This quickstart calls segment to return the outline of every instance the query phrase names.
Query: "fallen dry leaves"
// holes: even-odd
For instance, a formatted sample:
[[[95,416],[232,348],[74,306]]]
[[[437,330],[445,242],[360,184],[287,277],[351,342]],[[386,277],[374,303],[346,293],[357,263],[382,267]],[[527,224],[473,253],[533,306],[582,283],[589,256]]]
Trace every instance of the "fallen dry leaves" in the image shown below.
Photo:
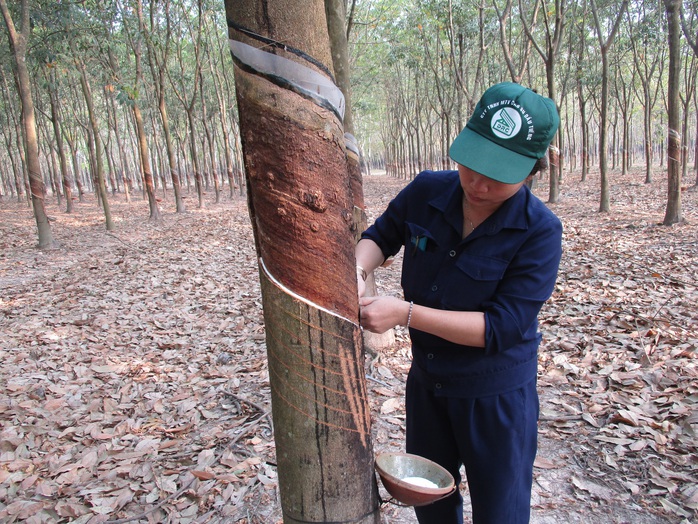
[[[0,493],[2,522],[184,522],[246,519],[252,509],[260,522],[275,496],[272,439],[259,293],[253,245],[243,200],[224,206],[166,218],[163,224],[153,226],[142,220],[142,204],[115,203],[120,217],[116,232],[106,233],[92,204],[80,204],[75,216],[57,215],[53,229],[61,247],[47,252],[34,251],[29,211],[22,206],[3,204],[1,333],[3,395],[0,401]]]
[[[698,389],[696,360],[698,344],[698,304],[696,190],[683,192],[684,214],[688,222],[670,228],[660,225],[664,213],[659,182],[653,186],[628,183],[615,186],[615,212],[601,216],[589,212],[562,213],[565,226],[565,261],[555,297],[546,308],[541,322],[547,345],[541,356],[541,385],[555,387],[556,396],[547,400],[562,417],[544,411],[543,418],[549,425],[548,433],[575,441],[575,456],[586,474],[586,479],[573,478],[573,485],[599,501],[620,495],[621,499],[664,514],[671,521],[694,521],[698,507],[698,478],[697,471]],[[590,186],[582,186],[576,193],[571,190],[566,199],[591,197]]]
[[[275,523],[280,519],[260,292],[251,229],[243,197],[180,215],[165,211],[162,224],[147,223],[147,204],[115,197],[111,206],[118,228],[109,234],[93,201],[80,204],[71,216],[52,206],[57,249],[37,252],[34,221],[25,203],[0,201],[0,523],[206,522]],[[567,174],[560,203],[552,205],[565,224],[565,254],[556,294],[540,316],[544,340],[540,358],[541,435],[534,490],[532,522],[658,523],[695,521],[698,517],[696,348],[698,344],[697,192],[684,192],[684,225],[661,227],[666,181],[648,186],[634,182],[636,174],[614,185],[612,213],[598,214],[597,180],[593,176],[583,185]],[[410,362],[407,335],[398,328],[393,346],[367,360],[376,450],[404,449],[404,380]],[[374,217],[405,182],[374,175],[364,182],[369,214]],[[381,292],[399,294],[399,262],[378,275]],[[413,522],[411,510],[387,504],[382,508],[384,522]]]

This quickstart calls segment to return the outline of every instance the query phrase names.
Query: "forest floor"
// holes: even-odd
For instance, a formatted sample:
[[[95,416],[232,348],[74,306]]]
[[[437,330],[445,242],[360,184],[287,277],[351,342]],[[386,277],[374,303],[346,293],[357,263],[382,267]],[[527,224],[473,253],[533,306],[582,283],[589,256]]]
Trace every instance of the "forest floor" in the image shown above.
[[[243,196],[195,210],[195,198],[188,198],[189,212],[175,215],[170,198],[164,197],[162,223],[148,223],[147,203],[116,196],[109,200],[117,230],[106,232],[102,214],[91,197],[68,216],[54,202],[48,203],[56,249],[38,251],[34,219],[26,203],[0,200],[0,523],[277,523],[281,521],[259,282],[251,228]],[[539,362],[541,409],[539,452],[535,470],[532,516],[533,524],[698,523],[698,192],[688,188],[683,192],[683,224],[663,227],[667,180],[658,174],[653,185],[643,184],[644,174],[636,171],[624,177],[612,173],[612,212],[600,214],[598,173],[581,182],[571,174],[562,182],[560,202],[550,205],[564,223],[564,254],[556,292],[541,314],[542,343]],[[404,450],[404,384],[410,358],[407,334],[398,327],[392,345],[367,361],[376,452]],[[374,218],[406,182],[373,174],[363,181],[369,217]],[[385,502],[381,509],[383,523],[414,523],[413,510]],[[378,272],[379,292],[399,295],[399,255],[395,266]],[[546,201],[545,181],[535,191]]]

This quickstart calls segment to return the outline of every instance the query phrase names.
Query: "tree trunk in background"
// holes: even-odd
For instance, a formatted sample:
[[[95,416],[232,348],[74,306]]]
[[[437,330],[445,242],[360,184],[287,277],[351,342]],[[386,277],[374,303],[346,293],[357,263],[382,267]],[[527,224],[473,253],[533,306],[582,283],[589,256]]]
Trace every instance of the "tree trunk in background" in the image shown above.
[[[669,56],[668,89],[667,97],[668,101],[668,142],[667,146],[668,164],[668,186],[667,205],[663,225],[671,225],[682,221],[681,196],[681,165],[682,157],[681,148],[682,140],[681,131],[679,94],[681,57],[680,44],[681,30],[679,20],[680,0],[664,0],[667,19]]]
[[[99,127],[95,113],[93,98],[85,67],[83,62],[78,62],[77,65],[80,75],[80,81],[83,93],[87,106],[94,147],[94,155],[95,192],[100,198],[105,217],[105,226],[108,231],[114,230],[115,226],[112,220],[107,194],[103,168],[102,151],[102,145],[99,132]],[[90,151],[92,154],[92,147]]]
[[[184,109],[187,115],[188,128],[190,133],[188,139],[190,150],[192,166],[198,200],[198,208],[201,209],[205,208],[204,191],[202,176],[202,169],[200,165],[199,156],[197,151],[196,138],[196,117],[193,111],[194,99],[192,99],[191,104]]]
[[[198,209],[205,209],[204,190],[201,170],[197,148],[197,138],[199,134],[197,128],[197,121],[199,117],[195,110],[198,97],[199,81],[199,75],[202,67],[201,58],[203,15],[202,0],[195,0],[197,13],[196,22],[196,27],[192,26],[191,20],[185,16],[179,19],[186,30],[193,45],[193,54],[190,58],[194,60],[194,67],[192,71],[186,68],[184,59],[181,55],[182,51],[181,47],[175,47],[179,65],[179,73],[175,73],[168,70],[168,77],[174,93],[181,103],[186,114],[189,135],[180,137],[180,146],[183,146],[183,140],[188,140],[191,157],[191,164],[198,200]],[[171,14],[168,8],[165,13],[168,26],[173,22],[172,17],[177,19],[178,13]],[[189,186],[189,178],[187,174],[187,183]],[[179,6],[183,9],[187,6]]]
[[[73,178],[78,189],[78,198],[80,203],[84,203],[84,197],[85,193],[79,170],[79,163],[77,155],[78,148],[75,136],[72,132],[66,132],[63,130],[66,141],[70,150],[71,162],[73,170]]]
[[[128,162],[124,148],[123,140],[121,138],[121,131],[119,131],[119,125],[116,118],[116,102],[113,96],[111,96],[109,102],[109,108],[111,108],[111,113],[113,117],[113,122],[114,138],[119,155],[119,160],[121,168],[121,178],[124,183],[124,194],[126,197],[126,202],[131,202],[131,191],[133,184],[131,181],[131,176],[128,171]]]
[[[325,5],[333,68],[335,72],[338,85],[345,97],[345,104],[344,127],[347,147],[348,171],[354,203],[355,241],[358,242],[360,235],[367,227],[367,217],[365,209],[361,168],[361,160],[363,156],[358,143],[354,135],[352,115],[349,55],[347,46],[346,9],[344,0],[325,0]],[[363,335],[364,344],[368,350],[376,352],[394,344],[394,330],[392,329],[380,334],[364,330]],[[366,284],[366,296],[376,296],[376,290],[375,277],[373,273],[368,278]]]
[[[180,177],[176,167],[176,158],[172,135],[170,129],[169,119],[165,97],[166,89],[166,66],[169,53],[171,37],[171,24],[166,24],[164,41],[159,47],[160,55],[151,39],[152,33],[158,29],[155,23],[155,15],[156,3],[151,2],[149,9],[150,28],[146,34],[146,40],[149,59],[148,61],[153,79],[153,84],[157,99],[158,108],[161,118],[166,149],[167,160],[174,193],[176,212],[181,213],[186,211],[180,183]],[[170,6],[169,1],[164,3],[163,7],[167,12]]]
[[[694,158],[694,162],[695,180],[694,185],[698,188],[698,140],[695,141]],[[698,98],[694,102],[694,109],[697,115],[698,113]],[[696,119],[696,127],[694,136],[698,136],[698,119]]]
[[[556,86],[555,72],[566,23],[566,15],[569,4],[565,2],[555,2],[554,10],[542,17],[545,28],[545,45],[534,45],[545,65],[547,92],[547,96],[554,101],[559,113],[561,101],[558,97]],[[548,203],[558,203],[563,170],[561,146],[564,142],[563,138],[564,126],[560,126],[551,143],[548,154],[549,158],[549,186]],[[533,40],[533,29],[536,23],[536,15],[538,8],[538,2],[529,27],[525,14],[521,11],[520,16],[528,37]]]
[[[644,142],[645,170],[645,183],[649,185],[652,181],[653,146],[651,115],[652,109],[649,104],[643,104],[644,130],[645,141]],[[644,100],[648,100],[646,96]]]
[[[15,137],[13,133],[4,133],[5,139],[5,145],[12,167],[12,175],[14,179],[14,185],[16,190],[17,202],[21,203],[23,199],[23,171],[24,159],[22,158],[23,152],[20,142],[18,153],[21,158],[17,158],[13,151],[12,145]],[[2,83],[2,89],[3,101],[8,109],[11,107],[10,100],[13,98],[8,84],[6,73],[4,69],[0,68],[0,79]],[[8,122],[8,126],[13,126],[21,136],[21,128],[15,114],[15,111],[7,110],[6,117]]]
[[[59,100],[57,90],[57,78],[53,70],[46,74],[47,86],[51,112],[51,121],[56,141],[56,147],[58,151],[62,183],[66,200],[66,213],[72,213],[74,208],[72,189],[72,183],[68,168],[67,161],[63,139],[63,134],[61,128],[61,114],[59,110]]]
[[[595,0],[591,0],[590,4],[595,23],[602,65],[602,83],[599,131],[599,159],[601,182],[601,188],[599,212],[610,212],[610,185],[608,175],[608,132],[609,78],[609,62],[608,51],[615,37],[627,5],[627,0],[623,1],[609,35],[605,41],[603,35],[603,26],[600,20]]]
[[[548,203],[556,203],[559,201],[560,187],[560,181],[562,177],[561,150],[563,126],[560,126],[551,143],[548,151],[549,167],[549,184]],[[560,107],[555,89],[554,74],[554,55],[546,65],[546,69],[548,81],[548,91],[547,96],[555,102],[559,114],[560,112]]]
[[[355,134],[353,122],[351,99],[351,89],[349,57],[346,28],[345,22],[346,18],[346,5],[345,0],[324,0],[325,8],[326,20],[332,57],[332,65],[336,80],[337,85],[343,93],[345,97],[345,112],[343,122],[345,132]]]
[[[583,67],[582,69],[585,45],[578,45],[577,65],[575,75],[577,90],[577,100],[579,108],[580,120],[581,146],[581,183],[586,181],[589,169],[589,143],[588,120],[586,114],[587,101],[584,92],[584,87],[582,79],[583,75]],[[584,38],[584,32],[580,32],[580,38]]]
[[[639,10],[640,18],[635,15],[627,17],[627,22],[630,29],[627,39],[632,47],[633,53],[634,73],[638,75],[641,89],[637,89],[637,95],[642,105],[643,117],[644,154],[645,162],[645,183],[651,185],[653,176],[653,117],[654,107],[659,87],[663,82],[657,81],[655,77],[663,77],[662,66],[665,56],[665,52],[658,49],[653,49],[648,46],[647,37],[642,27],[646,19],[654,19],[659,20],[663,15],[661,2],[640,3],[638,7],[643,6]]]
[[[7,148],[10,164],[11,175],[14,181],[14,185],[16,192],[17,202],[22,203],[22,197],[23,193],[22,190],[23,184],[22,185],[21,167],[17,164],[21,164],[21,159],[17,160],[14,154],[11,153],[12,149],[12,139],[11,135],[7,134],[5,136],[5,147]]]
[[[161,216],[155,192],[155,187],[149,149],[144,125],[141,111],[139,105],[146,98],[139,94],[133,101],[132,109],[136,126],[136,138],[141,160],[141,168],[143,177],[144,189],[148,198],[150,214],[148,218],[152,221],[159,221]],[[133,39],[132,46],[135,62],[135,68],[134,91],[140,93],[140,87],[143,82],[143,77],[141,63],[141,39],[138,37]],[[141,0],[136,0],[135,5],[138,17],[138,35],[143,34],[144,28]]]
[[[348,171],[342,123],[336,112],[340,102],[326,66],[331,60],[323,0],[314,0],[300,9],[291,0],[226,0],[225,5],[235,65],[235,78],[244,161],[248,180],[248,198],[260,268],[281,502],[285,523],[378,523],[380,519],[361,333],[359,326],[354,251],[354,203]],[[290,70],[274,68],[267,62],[282,56]]]
[[[209,60],[210,70],[215,89],[216,97],[218,104],[218,116],[223,137],[223,156],[225,161],[226,173],[229,185],[229,197],[233,199],[235,190],[241,190],[242,184],[238,185],[238,182],[235,177],[235,172],[233,158],[233,150],[230,145],[231,135],[228,122],[228,116],[227,99],[224,80],[219,69],[213,65],[214,63],[209,54]],[[208,53],[208,47],[205,51]]]
[[[161,217],[156,197],[149,150],[141,111],[138,105],[138,101],[134,101],[132,108],[137,132],[137,144],[140,155],[144,187],[148,199],[150,212],[149,219],[152,221],[159,221]]]
[[[215,194],[215,202],[216,204],[220,203],[220,194],[221,194],[215,155],[215,149],[213,141],[213,137],[208,124],[208,119],[206,101],[206,97],[204,91],[204,84],[203,75],[200,71],[199,76],[201,103],[201,120],[204,131],[204,138],[208,148],[211,167],[209,171],[213,181]]]
[[[684,15],[684,10],[679,11],[682,32],[687,42],[697,57],[698,57],[698,31],[695,32],[697,33],[693,35]],[[695,181],[694,185],[698,187],[698,140],[695,140],[694,149],[694,161]],[[698,114],[698,97],[694,96],[694,112]],[[694,135],[698,137],[698,118],[695,123],[696,127]],[[698,14],[696,11],[697,7],[693,9],[693,13]]]
[[[15,26],[5,0],[0,0],[0,10],[4,18],[8,31],[11,49],[13,54],[18,93],[22,104],[22,134],[24,138],[24,148],[26,152],[26,159],[29,178],[29,186],[38,235],[38,247],[42,249],[53,247],[53,238],[45,207],[45,188],[41,174],[37,131],[31,83],[26,61],[26,55],[28,44],[28,39],[31,29],[29,0],[23,0],[20,7],[21,13],[21,24],[18,32]]]

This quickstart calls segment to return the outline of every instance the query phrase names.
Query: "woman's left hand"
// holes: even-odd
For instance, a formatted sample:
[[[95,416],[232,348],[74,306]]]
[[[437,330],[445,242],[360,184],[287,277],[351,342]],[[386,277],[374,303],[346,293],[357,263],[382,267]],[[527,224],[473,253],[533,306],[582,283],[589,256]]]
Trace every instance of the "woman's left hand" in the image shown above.
[[[360,312],[360,325],[369,331],[380,334],[385,332],[391,329],[397,325],[406,323],[409,310],[409,303],[395,297],[387,296],[375,296],[371,297],[363,297],[359,300]]]

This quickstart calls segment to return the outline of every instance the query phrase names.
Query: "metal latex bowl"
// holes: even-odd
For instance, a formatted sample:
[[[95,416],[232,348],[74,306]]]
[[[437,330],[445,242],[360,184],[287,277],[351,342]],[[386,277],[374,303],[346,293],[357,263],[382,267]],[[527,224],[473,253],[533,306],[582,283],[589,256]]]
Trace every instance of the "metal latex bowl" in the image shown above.
[[[375,468],[384,487],[391,496],[403,505],[412,506],[421,506],[430,504],[448,496],[456,490],[453,476],[444,468],[434,462],[420,456],[404,453],[384,453],[376,455]],[[434,483],[438,487],[425,487],[402,480],[410,477],[420,477]]]

